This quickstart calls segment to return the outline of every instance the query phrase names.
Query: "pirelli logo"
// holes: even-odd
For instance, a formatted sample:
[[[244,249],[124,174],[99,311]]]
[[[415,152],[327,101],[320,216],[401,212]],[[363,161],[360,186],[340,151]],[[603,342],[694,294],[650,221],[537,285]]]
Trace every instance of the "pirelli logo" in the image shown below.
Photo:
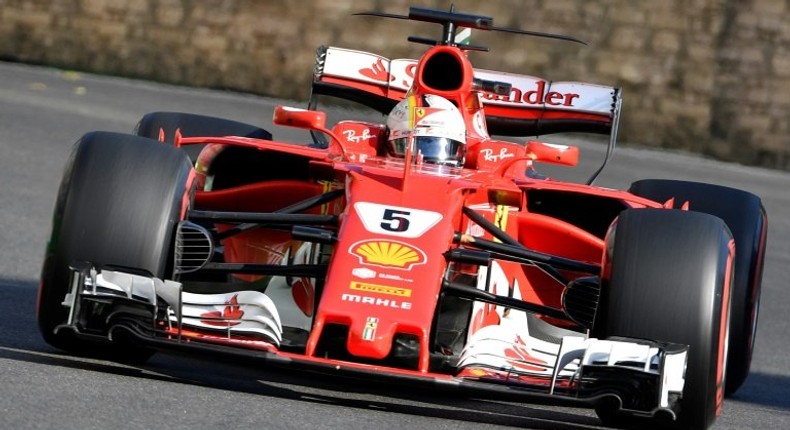
[[[350,289],[353,290],[371,293],[383,294],[401,297],[411,297],[412,291],[411,289],[388,286],[359,282],[354,281],[350,285]]]

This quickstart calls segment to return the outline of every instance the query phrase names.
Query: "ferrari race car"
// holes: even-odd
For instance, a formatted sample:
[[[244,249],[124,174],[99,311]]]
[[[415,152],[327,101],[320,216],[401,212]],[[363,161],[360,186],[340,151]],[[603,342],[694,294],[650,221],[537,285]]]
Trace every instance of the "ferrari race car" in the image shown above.
[[[593,408],[606,425],[635,421],[697,430],[709,427],[721,411],[725,395],[736,391],[748,375],[754,342],[767,228],[764,206],[754,194],[717,185],[671,180],[640,180],[623,192],[592,185],[605,164],[584,184],[561,182],[537,173],[535,162],[576,166],[579,148],[529,140],[520,144],[490,136],[521,138],[559,132],[590,132],[610,135],[607,159],[615,144],[622,97],[618,88],[575,82],[554,82],[540,78],[473,68],[466,52],[487,49],[467,42],[469,30],[500,31],[572,40],[568,37],[495,27],[489,17],[412,7],[407,15],[364,13],[369,16],[440,24],[440,39],[408,38],[429,47],[419,60],[397,59],[335,47],[318,48],[308,109],[277,106],[272,122],[307,130],[305,144],[278,142],[262,127],[189,113],[155,112],[142,117],[134,134],[90,132],[75,143],[59,190],[39,288],[37,319],[43,338],[56,348],[142,362],[157,350],[204,352],[333,374],[371,377],[511,398]],[[318,107],[319,96],[346,99],[388,115],[386,122],[344,120],[330,125]]]

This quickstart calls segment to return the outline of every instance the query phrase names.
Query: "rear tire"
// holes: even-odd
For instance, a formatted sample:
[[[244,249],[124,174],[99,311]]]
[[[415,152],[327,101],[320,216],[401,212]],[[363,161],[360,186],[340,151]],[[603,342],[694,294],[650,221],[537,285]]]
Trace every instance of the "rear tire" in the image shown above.
[[[624,336],[689,345],[685,384],[676,426],[680,428],[705,429],[711,425],[720,411],[723,394],[723,371],[726,366],[726,341],[731,279],[731,235],[722,220],[706,214],[666,209],[635,209],[622,212],[607,236],[607,248],[601,305],[593,332],[596,337]],[[617,423],[619,417],[612,409],[596,411],[606,423]],[[660,415],[651,424],[667,424]]]
[[[139,269],[161,278],[165,277],[171,264],[171,250],[175,225],[181,219],[187,200],[192,170],[187,155],[174,148],[149,139],[117,133],[94,132],[85,135],[76,143],[67,162],[54,209],[52,231],[45,255],[38,295],[37,316],[39,328],[45,341],[55,347],[76,353],[107,356],[125,361],[145,361],[153,352],[118,342],[99,344],[78,339],[67,330],[53,331],[57,326],[66,322],[69,312],[62,303],[69,288],[70,278],[69,266],[79,261],[87,261],[97,266],[110,265]]]
[[[736,250],[732,299],[732,308],[725,390],[728,395],[736,392],[746,379],[749,373],[757,327],[761,289],[761,283],[767,234],[767,219],[765,210],[759,197],[748,192],[727,187],[702,183],[668,180],[643,180],[633,183],[629,191],[634,194],[662,202],[674,197],[677,205],[689,201],[689,210],[714,215],[722,219],[728,226],[735,240]]]

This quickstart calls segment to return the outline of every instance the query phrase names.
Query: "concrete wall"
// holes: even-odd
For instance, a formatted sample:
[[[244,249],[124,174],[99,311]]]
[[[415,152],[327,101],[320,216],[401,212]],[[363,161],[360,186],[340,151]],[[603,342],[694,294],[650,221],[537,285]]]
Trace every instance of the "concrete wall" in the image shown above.
[[[490,15],[498,26],[569,34],[589,41],[590,47],[510,35],[474,33],[473,42],[490,46],[493,52],[471,54],[478,67],[529,74],[556,80],[580,80],[623,86],[625,102],[620,140],[648,145],[686,149],[720,158],[790,170],[790,24],[790,0],[491,0],[486,2],[453,0],[458,11]],[[316,47],[323,44],[373,51],[391,58],[418,57],[423,47],[405,42],[409,34],[438,37],[438,28],[434,25],[349,16],[358,10],[406,14],[409,4],[447,9],[451,0],[313,0],[0,0],[0,58],[51,65],[66,68],[150,79],[180,84],[233,89],[280,97],[307,99]]]

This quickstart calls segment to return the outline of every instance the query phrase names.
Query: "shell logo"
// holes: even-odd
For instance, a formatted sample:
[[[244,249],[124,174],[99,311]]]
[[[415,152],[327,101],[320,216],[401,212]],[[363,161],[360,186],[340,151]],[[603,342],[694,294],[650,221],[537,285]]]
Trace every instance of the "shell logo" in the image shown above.
[[[361,264],[365,264],[372,265],[397,268],[405,270],[410,270],[415,265],[424,264],[427,260],[424,252],[415,247],[401,242],[380,240],[367,240],[353,244],[349,250],[353,254],[359,258]]]

